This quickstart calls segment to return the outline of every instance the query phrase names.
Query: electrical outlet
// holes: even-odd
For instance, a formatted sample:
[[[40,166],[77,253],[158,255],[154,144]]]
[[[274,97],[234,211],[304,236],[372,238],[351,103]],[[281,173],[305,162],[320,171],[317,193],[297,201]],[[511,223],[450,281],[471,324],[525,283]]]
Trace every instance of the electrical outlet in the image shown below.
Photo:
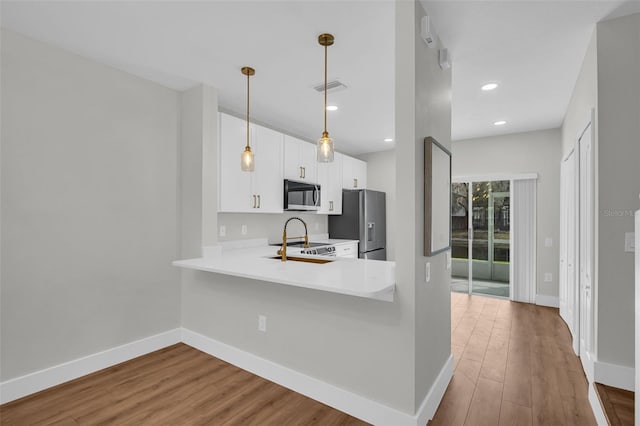
[[[241,225],[241,233],[242,235],[246,235],[247,233],[247,225]]]
[[[226,226],[221,224],[219,232],[219,236],[222,237],[226,236]]]
[[[430,262],[427,262],[425,266],[425,280],[426,282],[430,282],[431,274]]]
[[[544,273],[544,282],[552,282],[552,273]]]
[[[262,315],[259,315],[258,318],[258,330],[262,332],[266,332],[267,330],[267,320],[266,316]]]

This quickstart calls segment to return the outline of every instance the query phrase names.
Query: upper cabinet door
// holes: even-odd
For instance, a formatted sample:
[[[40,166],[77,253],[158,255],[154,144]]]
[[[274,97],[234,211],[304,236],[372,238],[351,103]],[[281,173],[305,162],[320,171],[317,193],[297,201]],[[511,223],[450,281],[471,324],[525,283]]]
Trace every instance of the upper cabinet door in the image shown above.
[[[313,183],[317,183],[317,173],[315,145],[290,136],[284,135],[284,179]]]
[[[252,193],[257,196],[256,204],[259,212],[268,213],[283,213],[283,143],[284,135],[280,133],[256,124],[255,128],[256,139],[255,168],[252,179]]]
[[[342,185],[344,189],[366,189],[367,185],[367,165],[364,161],[344,155],[343,158],[343,172]]]
[[[355,179],[356,187],[359,189],[367,189],[367,163],[363,161],[358,159],[354,159],[353,179]]]
[[[253,211],[253,200],[251,192],[251,181],[252,173],[241,171],[240,157],[246,144],[246,121],[226,114],[219,114],[220,141],[219,139],[220,152],[219,165],[220,169],[219,196],[219,212],[246,212]],[[252,146],[254,137],[253,126],[250,126]]]
[[[303,173],[300,156],[300,144],[305,143],[298,139],[285,135],[284,138],[284,178],[290,180],[301,181],[303,178]]]
[[[317,213],[324,214],[342,214],[342,161],[343,155],[336,152],[334,155],[334,161],[330,163],[317,163],[318,182],[321,187],[321,206]]]
[[[316,145],[306,142],[302,142],[300,146],[301,151],[300,155],[301,161],[301,165],[303,169],[303,178],[305,182],[314,183],[318,183],[317,176],[317,167],[318,163],[317,160]]]

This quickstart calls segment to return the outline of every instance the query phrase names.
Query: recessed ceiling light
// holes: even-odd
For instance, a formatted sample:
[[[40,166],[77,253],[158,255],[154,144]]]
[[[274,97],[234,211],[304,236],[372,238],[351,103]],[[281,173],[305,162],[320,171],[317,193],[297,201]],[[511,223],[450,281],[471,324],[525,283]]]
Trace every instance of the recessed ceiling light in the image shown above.
[[[487,83],[481,87],[481,90],[486,91],[490,91],[495,89],[499,86],[498,85],[497,83]]]
[[[338,110],[338,107],[335,105],[328,105],[326,108],[327,111],[334,111]]]
[[[494,122],[494,125],[497,126],[501,126],[506,124],[506,121],[502,120]]]
[[[393,139],[391,138],[386,138],[385,137],[384,142],[393,142]]]

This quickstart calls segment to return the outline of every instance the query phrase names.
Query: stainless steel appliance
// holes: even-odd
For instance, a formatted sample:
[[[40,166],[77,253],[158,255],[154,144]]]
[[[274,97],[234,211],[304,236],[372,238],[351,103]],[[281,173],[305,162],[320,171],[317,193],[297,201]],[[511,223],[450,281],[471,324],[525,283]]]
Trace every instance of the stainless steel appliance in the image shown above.
[[[333,239],[348,239],[359,240],[359,250],[358,257],[363,259],[386,260],[386,208],[384,192],[363,189],[361,190],[343,190],[343,211],[342,215],[329,216],[329,237]]]
[[[284,180],[284,210],[291,211],[311,211],[318,210],[320,205],[321,190],[320,185],[306,183],[289,180]]]
[[[293,242],[287,243],[287,247],[299,247],[303,248],[300,253],[303,254],[317,255],[335,257],[336,255],[336,248],[334,245],[327,243],[309,242],[309,248],[304,248],[304,241],[295,241]],[[272,243],[271,246],[280,246],[281,244]]]
[[[316,255],[321,256],[336,257],[336,250],[335,246],[331,245],[322,245],[319,247],[303,249],[300,254]]]

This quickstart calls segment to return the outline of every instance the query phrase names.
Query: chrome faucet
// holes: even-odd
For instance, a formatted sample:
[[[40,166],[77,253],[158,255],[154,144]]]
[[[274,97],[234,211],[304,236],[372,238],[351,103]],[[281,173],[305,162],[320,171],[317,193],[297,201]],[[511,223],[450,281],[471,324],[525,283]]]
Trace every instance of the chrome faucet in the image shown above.
[[[283,262],[287,260],[286,247],[287,249],[287,239],[304,238],[304,248],[309,248],[309,242],[307,229],[307,225],[301,218],[297,217],[290,217],[285,223],[282,238],[282,246],[280,250],[278,250],[277,254],[280,255]],[[287,227],[288,223],[294,219],[299,221],[303,224],[305,229],[305,233],[304,237],[300,236],[294,237],[287,237]]]

